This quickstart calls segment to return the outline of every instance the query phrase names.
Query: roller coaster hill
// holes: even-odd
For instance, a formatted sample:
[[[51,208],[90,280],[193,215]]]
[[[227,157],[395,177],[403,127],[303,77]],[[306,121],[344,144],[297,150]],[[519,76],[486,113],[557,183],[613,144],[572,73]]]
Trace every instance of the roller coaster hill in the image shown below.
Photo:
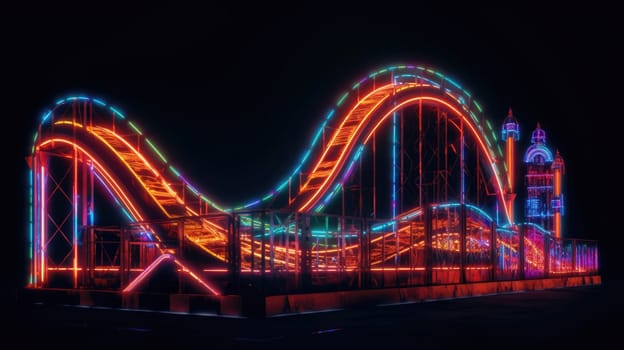
[[[265,315],[376,303],[399,302],[600,283],[597,242],[569,237],[564,224],[564,159],[558,151],[553,152],[539,123],[531,134],[529,147],[520,155],[520,125],[510,109],[500,128],[485,118],[483,107],[457,81],[427,66],[399,65],[378,69],[349,86],[330,108],[292,172],[269,191],[241,205],[229,207],[218,202],[194,182],[139,128],[140,118],[130,118],[103,99],[75,95],[58,100],[41,118],[29,157],[30,210],[28,235],[29,269],[25,291],[33,297],[78,304],[243,315],[257,313]],[[515,197],[520,189],[522,201]]]

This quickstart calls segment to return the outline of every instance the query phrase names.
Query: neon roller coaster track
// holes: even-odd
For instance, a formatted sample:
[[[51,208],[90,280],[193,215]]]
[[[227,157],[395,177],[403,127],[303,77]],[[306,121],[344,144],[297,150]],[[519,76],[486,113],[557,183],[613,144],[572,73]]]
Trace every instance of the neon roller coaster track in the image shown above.
[[[298,163],[272,190],[237,206],[224,206],[188,178],[140,127],[117,108],[98,98],[77,95],[58,100],[43,116],[33,139],[30,172],[29,288],[110,289],[126,293],[172,288],[177,292],[223,295],[240,292],[241,286],[261,283],[265,295],[310,290],[340,290],[522,279],[563,275],[589,275],[598,273],[597,242],[557,237],[548,229],[514,217],[515,159],[503,153],[513,140],[499,138],[481,105],[456,81],[429,66],[395,65],[375,71],[350,85],[327,112]]]

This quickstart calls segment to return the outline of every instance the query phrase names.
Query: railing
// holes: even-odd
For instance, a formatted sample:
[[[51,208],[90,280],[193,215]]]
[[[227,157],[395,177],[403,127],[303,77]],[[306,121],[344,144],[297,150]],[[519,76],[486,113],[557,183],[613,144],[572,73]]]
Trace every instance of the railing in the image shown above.
[[[180,283],[166,290],[181,292],[198,292],[191,282],[185,282],[182,271],[190,270],[198,280],[219,288],[225,294],[246,293],[250,287],[263,295],[316,291],[346,290],[513,280],[598,274],[598,242],[578,239],[557,239],[538,227],[530,224],[499,228],[494,222],[463,205],[449,206],[430,206],[400,220],[383,221],[335,215],[309,214],[272,210],[263,210],[195,217],[224,227],[228,237],[225,262],[205,253],[206,246],[213,243],[192,240],[193,235],[185,230],[196,230],[199,226],[189,226],[189,217],[156,222],[138,223],[116,229],[91,227],[83,231],[84,260],[80,264],[81,287],[100,289],[123,289],[140,276],[148,282],[151,278],[145,271],[158,271],[159,255],[175,256],[178,265],[172,265],[180,277],[175,280],[161,278],[164,283]],[[50,268],[49,275],[62,275],[74,271],[70,268]],[[46,287],[55,287],[52,280]],[[151,289],[155,283],[148,283]]]

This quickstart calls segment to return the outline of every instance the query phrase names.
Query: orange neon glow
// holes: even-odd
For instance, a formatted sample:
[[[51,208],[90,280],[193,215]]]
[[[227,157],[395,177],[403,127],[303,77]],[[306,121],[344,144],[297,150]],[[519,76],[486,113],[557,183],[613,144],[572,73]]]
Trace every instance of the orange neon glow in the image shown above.
[[[508,176],[509,192],[514,194],[514,173],[515,171],[514,166],[515,162],[514,155],[514,139],[513,135],[507,136],[506,144],[507,178]]]
[[[167,194],[173,198],[176,203],[184,205],[184,208],[190,216],[196,216],[199,214],[191,208],[185,205],[184,202],[164,179],[161,175],[147,160],[140,152],[116,132],[102,127],[92,128],[93,134],[112,150],[131,172],[166,216],[170,218],[173,216],[162,206],[163,201],[171,201],[166,198],[156,198],[155,193],[162,193],[162,191],[155,191],[152,187],[162,186]],[[122,154],[102,135],[97,133],[99,132],[111,136],[124,144],[126,148],[132,152],[132,156],[138,157],[139,161],[129,158],[128,154]],[[219,239],[224,240],[228,237],[225,229],[207,220],[202,219],[202,223],[213,228],[207,228],[212,234],[216,234]],[[137,173],[142,169],[135,169],[139,164],[148,168],[155,177],[161,180],[156,183],[150,179],[142,177]],[[225,261],[225,256],[209,249],[202,245],[195,239],[191,239],[198,247],[221,260]],[[151,186],[146,183],[147,179],[151,182]]]
[[[161,202],[154,195],[154,194],[135,170],[136,169],[129,164],[127,157],[123,155],[108,142],[104,138],[104,137],[96,132],[95,131],[100,131],[107,132],[108,130],[104,128],[96,127],[92,128],[93,134],[96,137],[112,151],[125,165],[130,171],[132,175],[136,178],[156,204],[167,217],[172,217],[162,205]],[[125,144],[133,152],[133,156],[137,156],[146,167],[158,178],[159,175],[141,154],[140,154],[122,138],[112,131],[109,134]],[[167,186],[168,190],[173,191]]]
[[[136,221],[143,221],[144,217],[140,213],[126,194],[121,188],[119,184],[115,181],[112,175],[87,151],[73,141],[62,138],[54,138],[45,140],[40,143],[40,147],[44,147],[55,142],[61,143],[65,143],[71,146],[75,145],[78,150],[89,158],[93,163],[96,170],[107,180],[107,184],[111,185],[114,192],[123,203],[126,208],[130,211],[130,213]]]
[[[59,120],[54,122],[54,125],[68,125],[80,128],[84,127],[83,126],[83,125],[77,122],[68,120]]]
[[[325,159],[336,139],[344,129],[344,125],[348,122],[355,111],[364,102],[370,103],[372,102],[366,100],[376,94],[380,94],[383,96],[378,96],[379,100],[374,100],[372,103],[375,103],[373,107],[367,107],[368,112],[353,129],[346,140],[346,146],[344,146],[338,158],[334,163],[324,181],[315,192],[304,204],[299,207],[298,211],[304,211],[317,201],[321,194],[326,192],[330,181],[335,177],[336,170],[339,169],[345,160],[345,155],[354,148],[354,139],[360,129],[368,122],[368,118],[389,95],[385,95],[386,91],[394,88],[394,84],[387,84],[373,91],[360,100],[349,112],[332,136],[332,137],[326,148],[313,169],[312,174],[318,173],[320,168],[327,162]],[[502,183],[500,176],[495,168],[491,153],[471,118],[458,110],[447,102],[437,97],[427,96],[423,96],[408,99],[398,104],[387,114],[381,117],[376,125],[366,138],[365,144],[381,123],[384,120],[392,113],[416,101],[423,100],[431,100],[442,104],[449,108],[466,122],[479,143],[487,158],[497,182],[499,200],[502,204],[506,216],[509,223],[513,222],[512,221],[507,202],[505,201]],[[310,175],[302,187],[302,192],[306,189],[310,182],[314,177]],[[419,86],[418,84],[410,84],[410,86],[404,86],[402,89]]]
[[[511,134],[507,137],[506,144],[506,153],[507,175],[509,190],[507,194],[507,198],[506,202],[508,214],[506,215],[510,218],[510,222],[513,223],[514,215],[514,208],[513,210],[515,196],[514,189],[515,156],[514,149],[514,138]]]
[[[357,108],[365,102],[372,103],[366,100],[376,94],[382,94],[378,96],[379,100],[373,100],[374,106],[368,109],[366,114],[355,127],[348,136],[346,141],[346,145],[331,168],[329,173],[318,189],[307,201],[298,208],[298,211],[305,211],[320,195],[326,191],[329,180],[334,178],[337,170],[341,168],[345,159],[344,155],[354,147],[353,143],[351,142],[373,112],[389,96],[391,91],[384,91],[393,89],[395,84],[388,84],[373,91],[364,97],[351,109],[333,135],[312,171],[311,174],[318,173],[319,169],[326,161],[327,155],[331,148],[335,146],[336,139],[345,128],[345,124],[350,120]],[[302,192],[306,189],[313,177],[310,175],[302,187]]]

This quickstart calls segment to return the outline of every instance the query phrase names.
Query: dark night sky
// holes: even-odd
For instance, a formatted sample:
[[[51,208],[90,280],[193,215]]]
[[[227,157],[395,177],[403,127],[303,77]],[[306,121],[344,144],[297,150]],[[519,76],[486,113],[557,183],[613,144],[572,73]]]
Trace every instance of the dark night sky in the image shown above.
[[[75,92],[101,98],[119,107],[130,118],[138,123],[192,181],[224,203],[238,202],[265,193],[290,171],[310,140],[311,135],[339,94],[372,70],[395,63],[428,64],[455,78],[481,102],[494,125],[500,125],[511,105],[521,125],[523,146],[538,121],[546,131],[551,145],[559,149],[566,162],[567,227],[576,237],[601,239],[606,247],[614,239],[608,209],[598,210],[618,194],[606,188],[612,179],[609,145],[615,132],[608,124],[621,117],[609,109],[607,97],[614,93],[612,79],[618,35],[612,9],[520,7],[489,7],[434,5],[382,1],[375,5],[315,5],[298,2],[286,6],[261,3],[253,5],[225,2],[213,5],[154,5],[149,2],[112,6],[107,3],[85,7],[84,3],[33,5],[5,13],[9,18],[5,23],[9,49],[2,51],[9,63],[4,65],[9,77],[8,116],[19,123],[20,141],[7,147],[15,157],[18,204],[25,199],[25,156],[29,153],[30,139],[41,113],[59,98]],[[25,226],[18,208],[18,229]]]

